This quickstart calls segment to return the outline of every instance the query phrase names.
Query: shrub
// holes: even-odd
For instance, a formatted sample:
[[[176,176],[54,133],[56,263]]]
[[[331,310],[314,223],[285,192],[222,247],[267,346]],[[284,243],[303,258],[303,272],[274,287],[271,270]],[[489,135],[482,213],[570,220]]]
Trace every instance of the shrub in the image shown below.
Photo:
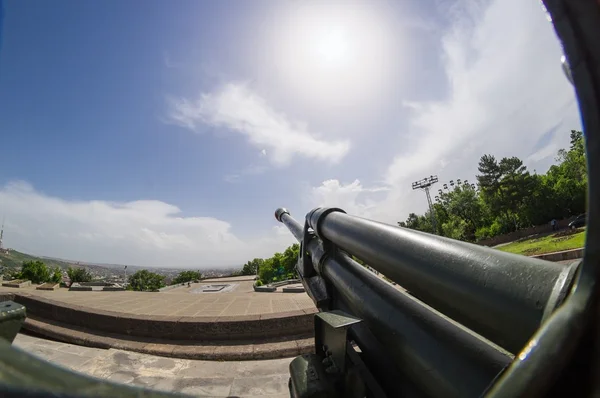
[[[49,268],[42,262],[38,260],[34,261],[28,261],[23,263],[19,278],[31,280],[31,282],[37,284],[46,282],[51,279],[51,274]]]
[[[489,227],[484,227],[486,226],[478,228],[475,232],[475,237],[477,241],[483,240],[489,238],[490,236],[490,232]]]
[[[255,286],[263,286],[263,282],[259,279],[258,279],[255,284]]]
[[[127,289],[137,291],[155,291],[165,286],[165,281],[164,283],[165,276],[160,275],[146,270],[140,270],[135,273],[129,277],[129,285]]]
[[[503,225],[497,220],[496,220],[490,225],[489,230],[489,235],[490,237],[494,237],[502,234],[503,233],[505,229]]]

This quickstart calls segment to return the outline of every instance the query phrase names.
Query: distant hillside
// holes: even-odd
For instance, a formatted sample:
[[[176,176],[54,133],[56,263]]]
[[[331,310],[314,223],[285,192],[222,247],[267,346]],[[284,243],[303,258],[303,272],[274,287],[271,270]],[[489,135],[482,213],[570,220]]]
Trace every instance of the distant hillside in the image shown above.
[[[0,265],[5,267],[12,268],[20,267],[24,261],[32,261],[39,260],[43,262],[47,265],[52,267],[57,266],[63,269],[65,269],[72,265],[67,262],[53,259],[43,258],[19,252],[15,250],[11,250],[8,254],[0,253]]]

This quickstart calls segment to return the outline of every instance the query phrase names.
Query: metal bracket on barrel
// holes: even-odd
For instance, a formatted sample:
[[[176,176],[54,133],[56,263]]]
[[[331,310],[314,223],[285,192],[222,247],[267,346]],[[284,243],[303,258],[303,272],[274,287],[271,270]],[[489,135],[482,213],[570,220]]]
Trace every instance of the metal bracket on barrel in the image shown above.
[[[316,354],[323,358],[323,363],[326,373],[333,374],[338,373],[343,375],[346,370],[346,353],[348,341],[347,334],[349,327],[363,321],[340,310],[334,310],[315,314],[315,342]]]
[[[305,221],[303,236],[300,246],[298,257],[297,269],[303,285],[307,293],[311,298],[319,310],[329,309],[330,299],[325,281],[318,273],[314,266],[312,258],[308,252],[306,246],[315,236],[314,232]]]
[[[304,227],[303,238],[300,244],[299,259],[300,265],[300,269],[304,277],[308,278],[316,275],[316,271],[313,265],[312,259],[309,254],[305,246],[315,237],[314,231],[309,227],[308,222],[305,221]]]

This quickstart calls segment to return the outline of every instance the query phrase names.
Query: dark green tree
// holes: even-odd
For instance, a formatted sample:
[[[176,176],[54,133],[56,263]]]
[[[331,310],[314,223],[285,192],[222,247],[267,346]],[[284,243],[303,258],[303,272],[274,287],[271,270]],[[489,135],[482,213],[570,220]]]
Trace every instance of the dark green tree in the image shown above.
[[[435,207],[441,235],[463,240],[474,240],[476,229],[484,224],[484,208],[475,189],[469,184],[458,184],[450,190],[443,190],[437,197]]]
[[[299,254],[300,244],[293,244],[287,248],[283,253],[276,253],[271,257],[267,259],[255,259],[246,263],[243,267],[241,272],[245,275],[254,275],[258,272],[260,283],[269,283],[275,280],[283,280],[293,278],[296,276],[296,266]]]
[[[75,267],[77,268],[69,267],[67,270],[67,274],[70,280],[70,284],[82,282],[89,282],[92,280],[92,276],[85,268]]]
[[[519,214],[522,209],[526,197],[533,193],[533,181],[529,173],[521,160],[518,157],[502,158],[499,164],[503,174],[501,184],[503,195],[503,207],[514,223],[514,229],[519,228]]]
[[[60,268],[59,267],[55,267],[52,269],[50,281],[56,283],[60,283],[62,280],[62,272]]]
[[[263,261],[263,263],[259,269],[259,278],[262,282],[266,284],[271,282],[274,278],[276,275],[276,271],[275,271],[273,258],[268,258]]]
[[[166,286],[164,281],[165,277],[156,273],[151,272],[147,270],[141,270],[136,272],[128,278],[129,282],[128,289],[136,291],[155,291],[162,287]]]
[[[199,280],[202,278],[202,274],[198,271],[189,270],[187,271],[183,271],[178,274],[177,277],[173,279],[172,284],[177,284],[194,281]]]
[[[480,173],[477,178],[481,191],[482,199],[490,210],[493,217],[502,227],[507,232],[512,231],[519,228],[519,214],[525,205],[525,198],[532,193],[535,183],[521,160],[517,157],[503,158],[498,163],[492,155],[484,155],[480,160],[478,168]]]
[[[556,196],[554,191],[548,182],[548,177],[544,175],[532,174],[530,180],[530,188],[528,194],[524,196],[521,209],[519,215],[521,225],[526,227],[531,226],[544,224],[553,218],[561,218],[559,210],[556,205]]]
[[[399,226],[416,230],[430,233],[434,232],[431,224],[431,220],[429,216],[429,212],[426,212],[425,215],[418,215],[415,213],[410,213],[406,221],[397,223]]]
[[[241,273],[243,275],[256,275],[261,266],[264,262],[264,260],[259,258],[256,258],[252,260],[247,262],[243,267]]]
[[[300,245],[297,243],[290,246],[284,251],[282,260],[281,264],[287,275],[288,274],[294,274],[296,271],[296,265],[298,260],[299,254]]]
[[[586,162],[584,137],[581,131],[572,130],[570,135],[571,139],[571,145],[568,151],[563,149],[559,151],[556,160],[560,162],[558,165],[552,165],[546,175],[546,182],[550,186],[554,193],[554,201],[556,205],[555,213],[555,217],[567,217],[585,212],[586,204],[587,182],[587,166]]]
[[[49,268],[42,261],[37,260],[33,261],[27,261],[23,263],[19,278],[24,279],[31,280],[31,282],[36,284],[43,283],[47,282],[51,280],[51,274]]]

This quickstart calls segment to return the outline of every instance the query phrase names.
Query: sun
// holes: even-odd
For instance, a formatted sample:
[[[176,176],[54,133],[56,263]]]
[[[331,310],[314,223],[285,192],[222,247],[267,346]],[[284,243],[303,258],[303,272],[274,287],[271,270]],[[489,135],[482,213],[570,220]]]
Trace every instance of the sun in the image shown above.
[[[398,74],[397,59],[399,35],[393,34],[393,24],[384,11],[370,2],[357,2],[351,7],[345,7],[335,0],[325,0],[317,2],[292,2],[285,11],[265,32],[269,45],[265,47],[264,58],[269,60],[274,72],[269,78],[276,79],[279,87],[291,97],[315,109],[333,108],[338,109],[373,103],[391,88],[389,81]]]
[[[320,59],[327,66],[339,66],[347,63],[349,57],[350,45],[348,36],[344,28],[329,28],[317,43],[316,49]]]

